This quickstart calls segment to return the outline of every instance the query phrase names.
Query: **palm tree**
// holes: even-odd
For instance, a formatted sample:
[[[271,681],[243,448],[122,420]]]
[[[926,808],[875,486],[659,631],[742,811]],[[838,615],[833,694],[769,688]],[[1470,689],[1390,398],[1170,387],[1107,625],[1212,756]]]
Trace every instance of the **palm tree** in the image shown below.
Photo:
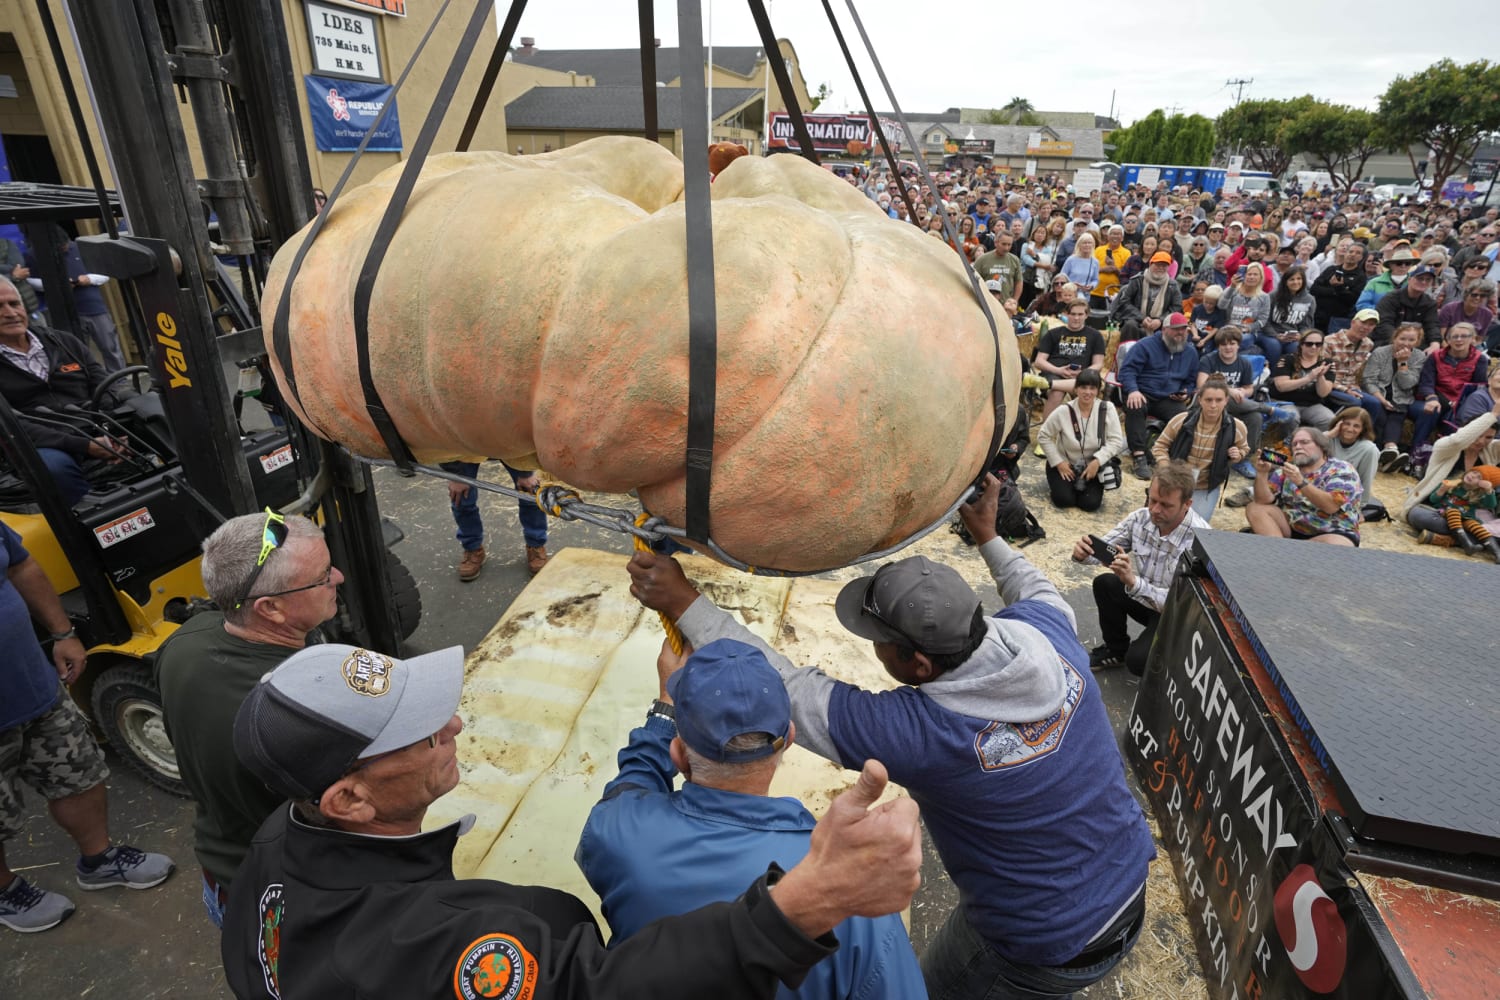
[[[1001,111],[1009,117],[1013,123],[1021,123],[1024,117],[1034,112],[1034,106],[1025,98],[1018,96],[1012,98],[1007,104],[1002,107]]]

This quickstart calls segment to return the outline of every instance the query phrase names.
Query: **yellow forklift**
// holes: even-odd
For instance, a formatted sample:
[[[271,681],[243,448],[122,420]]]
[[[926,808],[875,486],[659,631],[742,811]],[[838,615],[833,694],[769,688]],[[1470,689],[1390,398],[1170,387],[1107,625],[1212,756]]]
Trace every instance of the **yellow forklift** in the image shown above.
[[[73,40],[87,70],[96,118],[114,169],[119,194],[105,189],[49,4],[37,3],[91,174],[92,188],[0,183],[0,222],[20,225],[33,244],[52,325],[79,331],[55,234],[58,223],[96,222],[105,232],[75,240],[86,270],[117,278],[137,355],[147,362],[107,378],[88,405],[57,412],[18,412],[0,398],[0,518],[17,531],[52,581],[89,653],[89,666],[72,691],[113,751],[161,788],[185,795],[162,721],[151,661],[162,642],[192,615],[211,609],[199,570],[201,541],[225,518],[269,508],[312,516],[322,524],[335,564],[345,573],[337,616],[324,630],[328,638],[395,651],[420,621],[420,596],[410,572],[387,550],[402,534],[379,514],[369,469],[303,431],[260,386],[266,358],[255,302],[270,257],[312,215],[312,192],[279,5],[176,1],[167,4],[68,2]],[[110,466],[85,466],[92,490],[71,508],[51,479],[27,431],[38,421],[56,421],[128,441],[126,460]],[[271,414],[270,427],[246,430],[240,421],[245,396],[257,396]],[[195,118],[205,176],[198,176],[183,127],[184,106]]]

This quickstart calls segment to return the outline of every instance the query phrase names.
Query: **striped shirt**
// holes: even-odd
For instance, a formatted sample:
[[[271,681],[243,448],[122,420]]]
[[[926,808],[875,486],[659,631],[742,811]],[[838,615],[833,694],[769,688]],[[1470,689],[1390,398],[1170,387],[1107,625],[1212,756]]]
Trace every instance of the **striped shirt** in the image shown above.
[[[1196,489],[1210,490],[1210,472],[1222,426],[1223,419],[1231,419],[1234,425],[1234,447],[1240,449],[1242,459],[1248,455],[1248,443],[1245,425],[1239,419],[1222,414],[1219,422],[1211,427],[1206,426],[1202,417],[1196,426],[1186,462],[1197,471]],[[1153,446],[1152,453],[1157,462],[1164,462],[1170,457],[1169,452],[1184,424],[1190,411],[1185,411],[1169,420]]]
[[[1164,537],[1152,522],[1147,508],[1143,507],[1132,512],[1103,537],[1106,542],[1127,547],[1130,551],[1137,578],[1135,586],[1126,590],[1131,597],[1151,610],[1160,611],[1177,568],[1179,557],[1191,544],[1197,530],[1208,530],[1210,525],[1190,508],[1180,525]]]

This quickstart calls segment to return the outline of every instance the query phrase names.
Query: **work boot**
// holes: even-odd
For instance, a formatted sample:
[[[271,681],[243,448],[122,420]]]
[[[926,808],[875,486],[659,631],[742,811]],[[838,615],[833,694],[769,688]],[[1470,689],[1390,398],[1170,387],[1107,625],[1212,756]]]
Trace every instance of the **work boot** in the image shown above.
[[[545,545],[539,546],[526,546],[526,557],[529,572],[533,575],[537,574],[545,565],[549,559]]]
[[[1458,529],[1452,533],[1459,546],[1464,550],[1467,555],[1475,555],[1479,553],[1480,548],[1477,542],[1463,529]]]
[[[471,582],[479,576],[486,558],[486,550],[482,546],[473,550],[464,550],[457,572],[458,577],[461,582]]]
[[[1431,530],[1423,529],[1418,533],[1417,540],[1418,544],[1432,545],[1438,547],[1451,547],[1455,544],[1453,538],[1444,534],[1439,534]]]

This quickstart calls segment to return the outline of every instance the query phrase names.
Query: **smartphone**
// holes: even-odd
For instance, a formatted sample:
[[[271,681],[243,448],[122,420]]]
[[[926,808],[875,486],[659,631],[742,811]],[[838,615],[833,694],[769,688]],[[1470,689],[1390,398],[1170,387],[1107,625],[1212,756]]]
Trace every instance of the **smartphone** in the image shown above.
[[[1261,459],[1270,464],[1277,466],[1284,466],[1287,461],[1286,456],[1280,452],[1269,448],[1263,448],[1260,453]]]
[[[1105,566],[1111,565],[1121,550],[1117,547],[1106,542],[1098,536],[1091,534],[1089,536],[1093,557]]]

